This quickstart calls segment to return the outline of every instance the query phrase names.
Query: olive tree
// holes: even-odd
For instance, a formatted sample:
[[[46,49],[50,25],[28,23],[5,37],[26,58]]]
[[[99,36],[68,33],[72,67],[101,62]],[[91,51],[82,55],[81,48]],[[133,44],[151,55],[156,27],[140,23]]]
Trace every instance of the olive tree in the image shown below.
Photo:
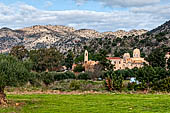
[[[33,66],[34,70],[39,71],[51,71],[55,69],[56,68],[61,66],[64,58],[63,54],[62,54],[55,48],[51,48],[47,49],[45,48],[41,48],[43,49],[35,50],[31,50],[29,53],[30,60],[34,63]]]
[[[28,82],[29,76],[29,72],[25,67],[23,63],[17,59],[11,56],[7,55],[2,55],[1,53],[0,58],[0,104],[5,104],[7,103],[6,96],[4,92],[5,87],[8,86],[19,86],[23,85]]]

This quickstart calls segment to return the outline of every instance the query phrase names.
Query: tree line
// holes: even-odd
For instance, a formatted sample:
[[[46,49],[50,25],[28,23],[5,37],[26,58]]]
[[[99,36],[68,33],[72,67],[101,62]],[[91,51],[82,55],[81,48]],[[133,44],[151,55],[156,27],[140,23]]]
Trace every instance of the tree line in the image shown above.
[[[7,103],[6,96],[4,90],[6,86],[14,86],[16,87],[21,86],[29,82],[33,85],[38,85],[41,81],[47,86],[52,83],[59,80],[68,79],[78,79],[89,80],[87,79],[96,80],[99,78],[104,81],[106,88],[110,91],[116,90],[120,91],[124,88],[123,81],[130,77],[135,77],[139,83],[129,83],[127,87],[131,90],[135,90],[139,89],[142,90],[146,90],[150,89],[160,91],[166,91],[170,92],[169,87],[170,86],[169,81],[170,71],[168,70],[170,66],[170,60],[166,61],[165,54],[170,49],[164,48],[159,48],[152,51],[146,58],[147,61],[149,61],[150,66],[146,66],[142,68],[127,69],[123,70],[113,71],[113,67],[110,63],[106,58],[107,54],[107,51],[101,49],[99,53],[89,53],[91,58],[95,60],[100,62],[99,64],[103,68],[96,68],[96,72],[89,72],[81,73],[77,76],[71,72],[64,72],[56,73],[56,71],[60,71],[64,64],[67,68],[67,69],[71,69],[73,63],[79,63],[83,61],[83,54],[78,56],[74,55],[72,51],[68,51],[67,55],[65,56],[61,53],[55,48],[48,48],[33,50],[28,51],[24,46],[14,46],[8,55],[2,54],[0,56],[0,104]],[[79,69],[83,71],[81,63],[78,71]],[[168,64],[166,68],[166,63]]]

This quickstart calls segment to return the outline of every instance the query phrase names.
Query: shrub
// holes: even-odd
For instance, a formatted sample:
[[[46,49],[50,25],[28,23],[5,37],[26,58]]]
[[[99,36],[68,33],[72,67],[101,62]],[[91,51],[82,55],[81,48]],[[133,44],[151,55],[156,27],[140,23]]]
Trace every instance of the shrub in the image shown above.
[[[106,89],[110,91],[115,90],[121,91],[123,87],[123,79],[122,75],[116,75],[114,71],[111,70],[111,71],[106,72],[106,73],[105,77],[106,75],[105,85]]]
[[[43,72],[39,74],[37,73],[31,73],[31,79],[29,80],[32,85],[38,84],[38,80],[40,83],[41,81],[47,86],[50,84],[56,82],[54,81],[58,81],[66,79],[75,79],[75,74],[71,72],[64,72],[66,73],[58,72]]]
[[[41,78],[44,84],[47,86],[55,81],[54,77],[54,73],[52,72],[44,72],[42,73],[41,74]]]
[[[103,91],[105,88],[102,81],[98,82],[100,81],[96,81],[80,80],[74,80],[70,79],[68,80],[64,80],[55,82],[55,86],[54,84],[52,88],[53,90],[68,91],[78,90],[81,91]]]
[[[74,72],[80,72],[85,71],[85,67],[84,67],[80,64],[79,64],[74,68]]]
[[[134,82],[130,83],[128,83],[127,89],[130,90],[135,90],[135,86],[138,85]]]
[[[152,89],[157,91],[161,91],[170,92],[170,77],[169,77],[167,78],[166,78],[157,82],[153,87]]]
[[[158,81],[167,77],[168,73],[167,72],[164,68],[159,67],[145,66],[145,67],[138,69],[136,74],[136,78],[143,86],[144,84],[143,88],[145,87],[147,88],[145,89],[150,88]]]
[[[76,90],[80,89],[80,82],[75,80],[71,81],[71,82],[69,86],[70,89],[72,90]]]
[[[144,91],[147,87],[147,85],[145,84],[138,84],[135,82],[131,83],[128,83],[127,89],[130,90],[138,91],[139,90]]]
[[[63,73],[62,72],[60,73],[55,73],[54,76],[55,81],[57,81],[67,79],[75,79],[75,74],[71,72],[67,72]]]
[[[41,86],[40,81],[42,80],[40,76],[41,76],[39,73],[35,72],[30,72],[30,77],[29,81],[32,86]]]
[[[86,80],[90,79],[89,74],[87,73],[81,73],[78,75],[78,79],[82,80]]]
[[[64,73],[65,75],[66,77],[67,75],[67,79],[75,79],[76,78],[74,73],[69,71]]]

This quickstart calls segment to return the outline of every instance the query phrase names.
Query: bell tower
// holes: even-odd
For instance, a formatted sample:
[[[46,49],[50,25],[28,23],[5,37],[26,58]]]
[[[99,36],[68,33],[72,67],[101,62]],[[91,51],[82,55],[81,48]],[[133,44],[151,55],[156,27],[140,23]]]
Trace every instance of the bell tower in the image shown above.
[[[87,63],[88,61],[88,52],[89,51],[85,50],[84,57],[84,62]]]

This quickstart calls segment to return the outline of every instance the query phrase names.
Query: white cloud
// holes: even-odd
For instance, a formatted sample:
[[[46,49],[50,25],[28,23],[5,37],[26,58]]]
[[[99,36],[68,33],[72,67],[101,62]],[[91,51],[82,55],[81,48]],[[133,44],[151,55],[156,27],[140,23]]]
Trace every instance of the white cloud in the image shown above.
[[[81,4],[88,1],[93,1],[98,2],[105,6],[109,7],[113,7],[112,8],[119,6],[117,7],[131,7],[142,6],[154,4],[160,3],[160,0],[74,0],[77,2],[75,3]]]
[[[76,29],[85,28],[90,29],[94,29],[100,31],[114,31],[120,29],[128,30],[135,29],[152,29],[161,23],[166,21],[166,20],[170,19],[170,14],[168,11],[170,10],[170,6],[169,4],[165,5],[155,5],[155,9],[154,7],[153,10],[151,6],[145,6],[145,11],[143,8],[143,10],[139,8],[131,8],[128,10],[121,11],[121,10],[114,11],[110,12],[102,12],[90,11],[76,10],[54,11],[48,11],[40,10],[32,6],[26,4],[10,5],[9,6],[2,4],[0,4],[0,9],[1,7],[0,14],[0,27],[20,28],[35,25],[45,25],[49,24],[56,25],[63,25],[75,27]]]

